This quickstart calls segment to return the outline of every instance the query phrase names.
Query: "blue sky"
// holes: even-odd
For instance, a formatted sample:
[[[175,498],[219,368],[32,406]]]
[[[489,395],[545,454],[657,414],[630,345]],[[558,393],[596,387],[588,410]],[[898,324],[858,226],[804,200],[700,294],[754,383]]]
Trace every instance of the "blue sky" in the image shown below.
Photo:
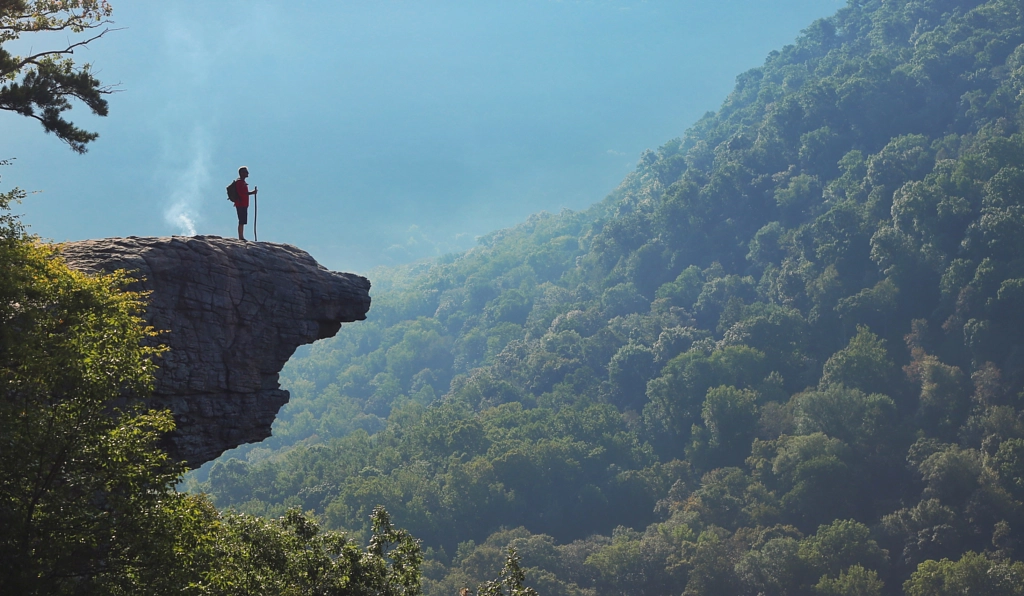
[[[107,118],[95,118],[82,109],[72,111],[72,120],[102,134],[86,155],[76,155],[32,120],[0,111],[0,158],[18,158],[1,172],[3,190],[15,185],[36,192],[17,208],[33,233],[57,241],[112,236],[187,234],[235,235],[235,220],[223,189],[243,163],[251,170],[250,184],[259,185],[259,239],[300,245],[329,268],[358,272],[468,248],[478,235],[515,224],[538,210],[582,209],[604,198],[633,167],[640,153],[679,135],[706,111],[717,109],[739,73],[761,64],[767,53],[793,41],[814,19],[832,14],[843,5],[837,0],[694,0],[340,1],[114,2],[115,31],[74,56],[93,63],[104,83],[119,83]],[[25,38],[20,42],[38,49],[46,40]]]

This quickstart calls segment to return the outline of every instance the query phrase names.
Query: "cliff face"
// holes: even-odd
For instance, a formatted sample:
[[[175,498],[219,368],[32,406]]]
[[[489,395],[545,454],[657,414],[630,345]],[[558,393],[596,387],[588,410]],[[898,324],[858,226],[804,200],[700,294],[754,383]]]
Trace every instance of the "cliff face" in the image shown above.
[[[171,455],[195,468],[230,448],[267,438],[277,412],[290,396],[278,386],[279,372],[298,346],[336,335],[342,323],[363,320],[370,306],[369,281],[361,276],[330,271],[319,265],[309,254],[290,245],[248,242],[212,236],[159,238],[134,237],[93,240],[65,244],[62,251],[70,267],[91,272],[130,271],[139,282],[130,289],[151,291],[146,317],[151,326],[164,332],[158,340],[171,348],[158,362],[155,391],[150,404],[173,411],[178,427],[167,439],[166,447]]]

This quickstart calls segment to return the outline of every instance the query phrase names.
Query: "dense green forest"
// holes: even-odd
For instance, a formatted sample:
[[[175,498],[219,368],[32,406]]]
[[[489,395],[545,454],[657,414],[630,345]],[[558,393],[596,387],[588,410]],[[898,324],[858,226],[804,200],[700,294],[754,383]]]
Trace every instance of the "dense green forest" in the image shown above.
[[[312,513],[328,528],[368,538],[371,512],[381,504],[423,544],[425,593],[446,596],[498,574],[510,544],[522,555],[528,583],[544,594],[1024,594],[1024,119],[1024,8],[1019,1],[853,0],[832,17],[814,22],[795,43],[769,55],[763,66],[742,74],[718,113],[709,113],[679,138],[643,155],[635,171],[607,199],[584,212],[545,213],[481,239],[478,248],[428,264],[375,272],[372,316],[294,358],[281,377],[292,395],[268,441],[229,454],[190,480],[220,507],[274,518],[293,508]]]

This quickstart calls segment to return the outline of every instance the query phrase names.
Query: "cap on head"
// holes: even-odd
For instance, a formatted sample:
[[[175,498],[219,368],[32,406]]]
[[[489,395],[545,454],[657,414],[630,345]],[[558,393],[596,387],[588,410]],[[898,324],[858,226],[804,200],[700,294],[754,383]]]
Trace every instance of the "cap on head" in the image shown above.
[[[238,169],[239,176],[240,175],[241,176],[243,172],[248,173],[248,168],[245,166],[243,166]]]

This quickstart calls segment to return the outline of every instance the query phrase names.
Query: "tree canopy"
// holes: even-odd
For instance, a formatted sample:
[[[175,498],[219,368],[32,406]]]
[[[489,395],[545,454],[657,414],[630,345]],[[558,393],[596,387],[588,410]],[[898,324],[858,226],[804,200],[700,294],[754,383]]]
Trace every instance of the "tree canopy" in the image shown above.
[[[853,1],[741,76],[720,109],[642,159],[618,189],[587,212],[538,213],[519,226],[485,236],[475,249],[425,265],[378,271],[371,319],[297,356],[281,376],[293,394],[267,442],[231,453],[190,480],[221,506],[276,517],[295,504],[319,514],[328,528],[369,535],[368,513],[380,503],[425,543],[424,591],[446,595],[500,573],[510,544],[520,554],[527,585],[551,594],[924,593],[941,583],[956,591],[978,568],[1011,579],[1021,558],[1024,364],[1024,245],[1020,242],[1024,202],[1024,12],[1013,0]],[[1015,583],[992,577],[979,584],[1000,590]]]

